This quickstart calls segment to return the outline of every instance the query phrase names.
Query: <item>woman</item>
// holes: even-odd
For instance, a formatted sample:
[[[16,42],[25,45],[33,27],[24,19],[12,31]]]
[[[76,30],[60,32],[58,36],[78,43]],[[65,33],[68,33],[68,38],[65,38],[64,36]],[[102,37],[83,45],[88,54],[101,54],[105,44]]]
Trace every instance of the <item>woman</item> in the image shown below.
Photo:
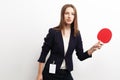
[[[39,64],[39,68],[38,73],[37,80],[73,80],[73,79],[71,75],[71,71],[73,70],[73,65],[72,56],[74,49],[76,52],[76,54],[79,60],[81,61],[86,59],[92,56],[92,53],[96,50],[101,48],[101,43],[99,42],[94,45],[90,49],[85,52],[84,53],[80,31],[78,30],[77,13],[76,8],[71,4],[67,4],[65,5],[64,5],[61,11],[61,18],[60,23],[57,27],[51,28],[50,27],[49,32],[45,38],[44,44],[43,44],[40,58],[38,60]],[[50,55],[46,63],[46,65],[45,62],[46,58],[47,55],[50,50]],[[43,68],[44,64],[45,64],[44,70]]]

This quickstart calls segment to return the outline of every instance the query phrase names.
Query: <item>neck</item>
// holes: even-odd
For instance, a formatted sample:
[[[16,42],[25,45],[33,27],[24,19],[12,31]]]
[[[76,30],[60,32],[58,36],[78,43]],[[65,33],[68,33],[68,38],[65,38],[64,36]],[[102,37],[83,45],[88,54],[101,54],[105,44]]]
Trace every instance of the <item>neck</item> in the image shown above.
[[[71,26],[69,25],[65,25],[63,29],[62,30],[62,34],[65,36],[69,36],[71,31]]]
[[[64,30],[68,30],[72,27],[69,25],[65,25],[64,28]]]

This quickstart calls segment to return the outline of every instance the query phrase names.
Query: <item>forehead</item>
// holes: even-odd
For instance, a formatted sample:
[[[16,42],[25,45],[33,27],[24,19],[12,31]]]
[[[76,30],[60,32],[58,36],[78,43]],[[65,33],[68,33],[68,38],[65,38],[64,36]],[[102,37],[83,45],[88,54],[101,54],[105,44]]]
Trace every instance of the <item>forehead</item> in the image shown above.
[[[67,7],[65,11],[66,12],[75,12],[73,8],[71,7]]]

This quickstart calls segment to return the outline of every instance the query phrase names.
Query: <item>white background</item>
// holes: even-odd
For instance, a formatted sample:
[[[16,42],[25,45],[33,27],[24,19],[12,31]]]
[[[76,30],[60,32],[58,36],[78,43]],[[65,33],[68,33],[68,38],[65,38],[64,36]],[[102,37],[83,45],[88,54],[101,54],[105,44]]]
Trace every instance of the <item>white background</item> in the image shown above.
[[[78,60],[75,54],[73,55],[74,63],[74,71],[72,71],[72,74],[74,78],[74,80],[120,80],[120,52],[119,54],[120,50],[119,48],[120,44],[120,29],[119,31],[120,23],[120,4],[119,0],[0,0],[0,80],[35,80],[37,75],[38,67],[38,63],[37,61],[39,57],[41,51],[41,47],[43,43],[43,40],[48,31],[49,28],[56,26],[59,24],[60,16],[60,11],[62,6],[67,3],[72,3],[77,8],[78,14],[78,19],[79,29],[80,29],[83,41],[84,50],[88,50],[91,46],[97,42],[97,40],[96,36],[98,31],[103,28],[106,27],[111,29],[113,34],[111,41],[107,44],[104,44],[104,45],[101,50],[96,51],[93,55],[93,57],[82,62]]]

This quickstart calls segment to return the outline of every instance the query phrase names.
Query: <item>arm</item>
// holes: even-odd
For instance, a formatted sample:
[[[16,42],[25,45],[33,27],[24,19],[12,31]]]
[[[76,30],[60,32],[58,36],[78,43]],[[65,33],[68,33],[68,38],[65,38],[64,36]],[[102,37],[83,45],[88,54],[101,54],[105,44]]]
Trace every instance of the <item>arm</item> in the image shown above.
[[[37,80],[43,80],[42,72],[43,70],[44,63],[39,63],[38,71]]]
[[[83,61],[84,60],[90,57],[92,57],[92,55],[88,54],[91,52],[89,50],[85,52],[84,52],[83,48],[83,44],[82,39],[80,33],[80,31],[76,37],[76,54],[79,60]]]
[[[53,44],[54,37],[54,33],[53,29],[49,29],[49,33],[47,35],[44,40],[44,45],[43,43],[41,54],[38,60],[39,64],[38,72],[37,79],[38,80],[43,80],[43,78],[42,74],[43,68],[46,58],[47,55]]]
[[[44,39],[44,42],[42,48],[41,54],[38,60],[38,62],[44,63],[46,59],[46,57],[51,48],[52,48],[54,40],[54,31],[51,27],[51,29],[49,29],[49,31],[47,35]]]
[[[80,33],[79,33],[77,37],[77,44],[76,49],[76,53],[78,57],[78,59],[82,60],[81,61],[86,59],[90,57],[92,57],[92,53],[98,49],[100,49],[102,46],[103,45],[100,41],[94,45],[88,50],[85,52],[83,52],[83,48],[82,41]]]

